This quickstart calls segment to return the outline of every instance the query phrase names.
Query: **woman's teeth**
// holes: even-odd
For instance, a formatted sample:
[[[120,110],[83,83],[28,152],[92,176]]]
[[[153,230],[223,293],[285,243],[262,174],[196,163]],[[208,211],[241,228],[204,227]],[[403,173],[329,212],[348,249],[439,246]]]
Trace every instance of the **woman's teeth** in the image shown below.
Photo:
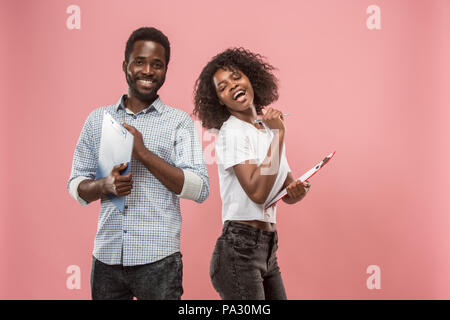
[[[244,90],[240,90],[238,91],[233,95],[233,99],[236,100],[237,100],[237,99],[240,95],[244,95],[245,94]]]

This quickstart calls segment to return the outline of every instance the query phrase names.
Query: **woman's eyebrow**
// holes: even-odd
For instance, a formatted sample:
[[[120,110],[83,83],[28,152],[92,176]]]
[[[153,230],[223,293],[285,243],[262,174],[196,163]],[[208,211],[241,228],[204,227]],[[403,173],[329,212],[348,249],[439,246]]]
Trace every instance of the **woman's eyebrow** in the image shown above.
[[[217,86],[221,86],[220,85],[227,82],[227,80],[223,80],[219,82],[218,81]]]
[[[231,75],[229,75],[224,79],[222,80],[217,83],[217,87],[222,84],[225,83],[227,83],[229,78],[230,78]]]
[[[235,71],[228,70],[230,71],[230,75],[229,73],[226,78],[218,82],[216,85],[218,87],[223,83],[225,83],[229,81],[227,80],[235,74],[239,74],[237,70],[233,69],[231,69]]]

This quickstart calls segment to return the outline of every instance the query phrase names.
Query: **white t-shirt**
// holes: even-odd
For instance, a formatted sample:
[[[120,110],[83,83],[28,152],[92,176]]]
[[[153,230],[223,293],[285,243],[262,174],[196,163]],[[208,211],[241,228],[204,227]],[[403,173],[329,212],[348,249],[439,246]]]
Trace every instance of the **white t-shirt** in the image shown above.
[[[264,205],[253,202],[247,195],[240,184],[232,166],[248,160],[254,160],[258,166],[263,162],[267,155],[268,150],[275,135],[273,131],[264,124],[265,129],[258,129],[249,123],[241,120],[231,115],[228,120],[223,123],[216,140],[216,152],[218,163],[218,167],[220,190],[222,202],[222,221],[231,220],[258,220],[266,222],[276,223],[276,204],[270,208],[264,210]],[[276,179],[268,198],[267,202],[271,199],[281,190],[290,169],[286,159],[284,143],[280,160],[280,163]],[[277,167],[275,159],[270,167],[262,169],[262,173],[270,174],[274,174]],[[276,149],[271,151],[279,154]]]

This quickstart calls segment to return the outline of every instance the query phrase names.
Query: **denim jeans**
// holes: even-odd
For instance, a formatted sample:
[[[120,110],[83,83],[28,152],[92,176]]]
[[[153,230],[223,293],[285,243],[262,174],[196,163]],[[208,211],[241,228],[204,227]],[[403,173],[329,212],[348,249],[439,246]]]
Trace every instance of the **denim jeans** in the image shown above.
[[[214,288],[224,300],[286,300],[286,294],[277,261],[276,253],[278,246],[278,239],[277,232],[272,232],[264,231],[242,223],[231,221],[226,221],[223,227],[222,234],[217,240],[210,264],[210,276]]]
[[[137,298],[137,299],[154,300],[180,300],[183,293],[182,282],[182,254],[178,252],[155,262],[147,264],[134,266],[110,265],[101,262],[93,257],[91,276],[91,292],[93,300],[121,300]]]

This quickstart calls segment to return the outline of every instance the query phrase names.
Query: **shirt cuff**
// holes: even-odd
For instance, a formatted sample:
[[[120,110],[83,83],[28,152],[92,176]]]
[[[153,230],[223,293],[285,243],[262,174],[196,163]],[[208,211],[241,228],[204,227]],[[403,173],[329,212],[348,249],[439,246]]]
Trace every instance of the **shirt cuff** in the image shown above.
[[[199,199],[203,185],[203,180],[196,174],[192,172],[187,170],[183,170],[184,176],[184,182],[182,190],[178,197],[195,201]]]
[[[80,176],[75,178],[70,182],[69,187],[69,192],[72,198],[79,202],[82,206],[85,206],[89,204],[88,202],[87,202],[79,196],[78,191],[78,187],[81,182],[85,180],[88,180],[89,178],[82,176]]]

